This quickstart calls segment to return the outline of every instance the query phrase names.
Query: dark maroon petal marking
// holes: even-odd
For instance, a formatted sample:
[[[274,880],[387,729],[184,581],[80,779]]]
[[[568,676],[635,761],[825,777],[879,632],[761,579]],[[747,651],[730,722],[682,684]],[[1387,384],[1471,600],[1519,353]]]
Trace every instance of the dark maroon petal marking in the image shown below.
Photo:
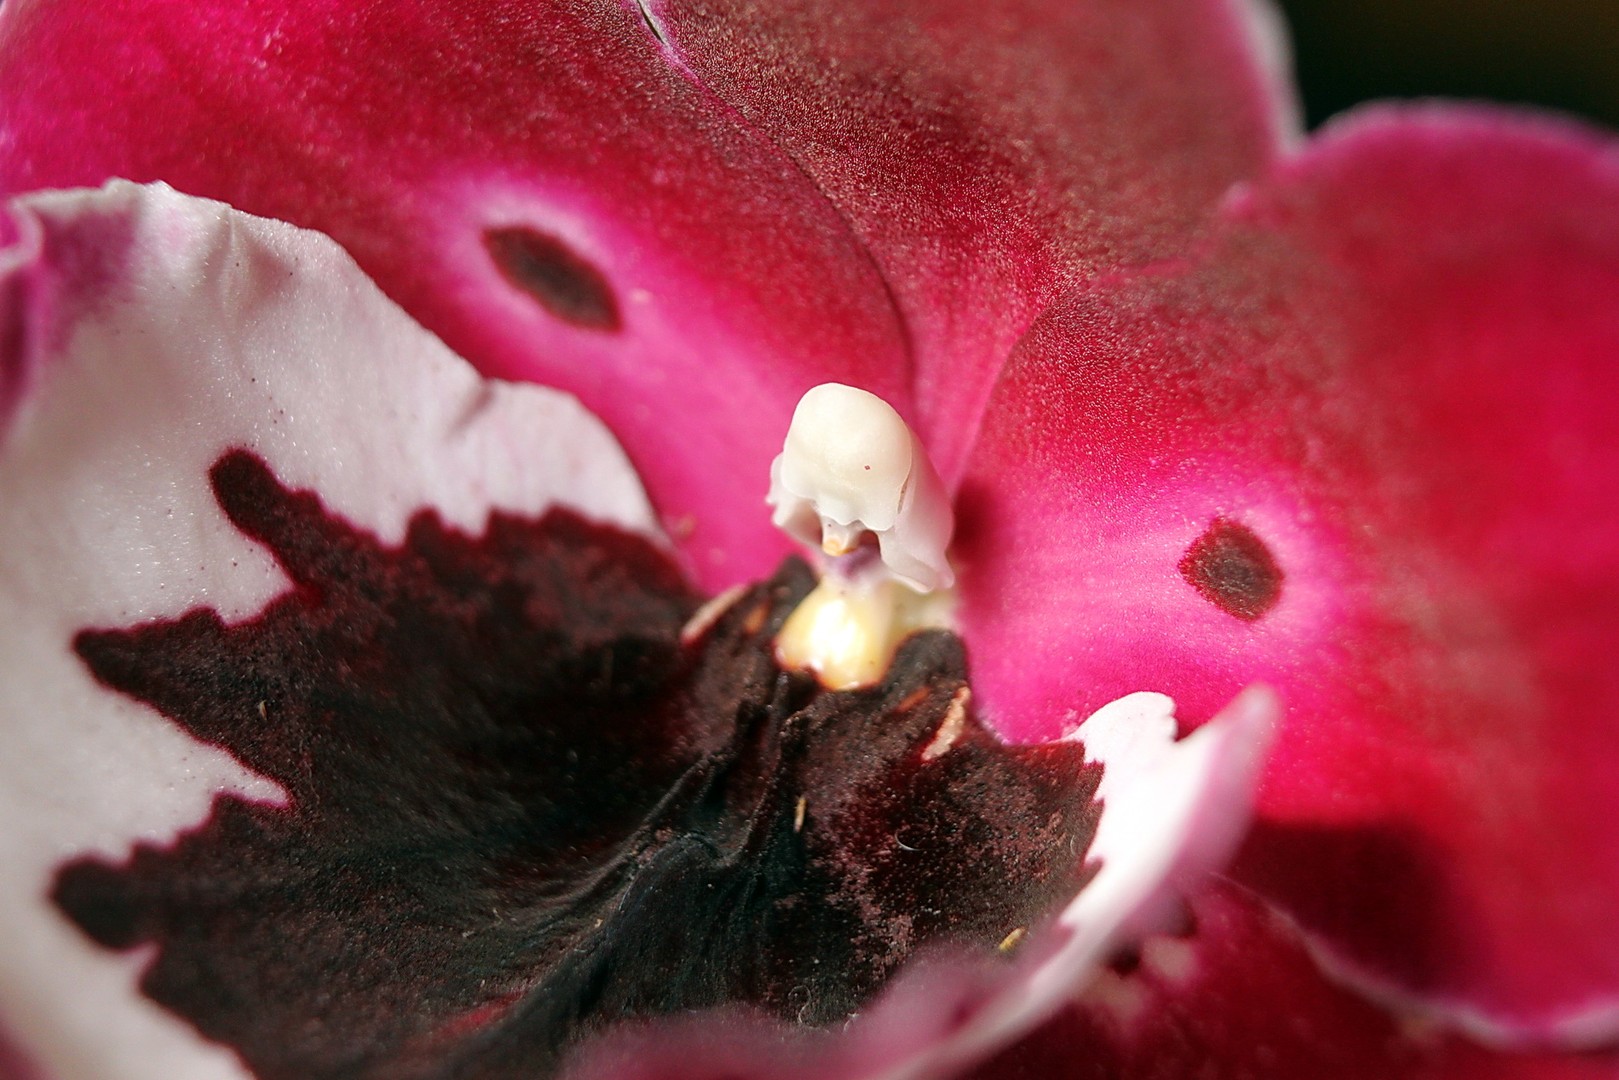
[[[622,323],[614,291],[601,272],[557,238],[527,227],[512,226],[485,231],[484,240],[491,257],[507,279],[533,297],[553,315],[577,326],[601,330],[618,330]]]
[[[83,631],[76,648],[101,682],[151,704],[197,737],[221,745],[289,791],[285,807],[220,796],[209,821],[165,850],[142,845],[125,864],[83,858],[60,870],[54,899],[89,936],[108,948],[157,947],[142,990],[239,1054],[259,1077],[281,1080],[361,1077],[526,1078],[550,1072],[570,1046],[615,1021],[746,1003],[792,1023],[833,1024],[860,1007],[905,958],[924,946],[993,949],[1011,930],[1034,924],[1077,891],[1094,822],[1097,769],[1071,744],[1008,748],[967,715],[945,753],[938,735],[966,678],[960,641],[942,632],[912,637],[883,687],[837,694],[775,668],[770,639],[812,581],[797,562],[743,597],[691,646],[679,638],[697,600],[653,545],[556,510],[536,523],[495,514],[482,538],[461,536],[424,512],[396,550],[328,514],[312,494],[285,491],[257,458],[238,450],[213,468],[214,491],[233,524],[274,551],[296,585],[251,621],[228,627],[211,610],[132,629]]]
[[[1192,545],[1178,565],[1183,576],[1206,599],[1233,616],[1248,621],[1257,620],[1274,606],[1280,597],[1283,573],[1267,546],[1251,529],[1239,523],[1218,517]]]

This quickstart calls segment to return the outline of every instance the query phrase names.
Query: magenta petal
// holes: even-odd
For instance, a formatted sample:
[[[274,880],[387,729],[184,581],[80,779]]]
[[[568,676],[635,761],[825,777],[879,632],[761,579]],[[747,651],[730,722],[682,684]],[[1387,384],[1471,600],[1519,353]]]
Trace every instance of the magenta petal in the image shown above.
[[[964,489],[961,582],[977,683],[1002,729],[1021,739],[1053,736],[1066,715],[1139,688],[1167,692],[1195,723],[1253,679],[1278,687],[1288,708],[1240,875],[1302,921],[1346,975],[1394,1001],[1416,997],[1451,1020],[1499,1039],[1593,1043],[1619,1035],[1619,775],[1610,765],[1619,739],[1619,526],[1619,435],[1619,148],[1579,131],[1468,112],[1363,113],[1231,205],[1224,237],[1199,266],[1073,297],[1034,330],[1001,383]]]
[[[633,4],[534,2],[419,4],[300,0],[270,5],[224,2],[11,3],[0,12],[0,135],[7,191],[95,184],[110,176],[166,180],[178,188],[329,233],[391,296],[489,374],[537,379],[573,392],[620,434],[694,571],[711,586],[766,572],[786,545],[771,531],[761,502],[770,464],[798,394],[831,378],[864,385],[907,410],[906,346],[880,278],[841,219],[795,165],[673,66]]]
[[[1032,1077],[1056,1080],[1300,1080],[1601,1080],[1615,1076],[1619,1061],[1610,1056],[1557,1057],[1496,1052],[1412,1018],[1392,1017],[1323,978],[1295,929],[1239,889],[1218,885],[1195,904],[1195,929],[1186,936],[1148,941],[1130,970],[1110,973],[1087,989],[1073,1006],[1025,1041],[974,1073],[970,1080],[1011,1080]]]
[[[947,484],[957,480],[995,374],[1019,336],[1063,284],[1182,254],[1230,183],[1259,173],[1294,122],[1280,35],[1269,7],[1250,0],[1027,0],[990,4],[974,0],[905,0],[899,3],[799,0],[761,4],[724,0],[657,0],[650,6],[674,53],[710,88],[792,156],[850,222],[890,285],[914,342],[923,435]]]

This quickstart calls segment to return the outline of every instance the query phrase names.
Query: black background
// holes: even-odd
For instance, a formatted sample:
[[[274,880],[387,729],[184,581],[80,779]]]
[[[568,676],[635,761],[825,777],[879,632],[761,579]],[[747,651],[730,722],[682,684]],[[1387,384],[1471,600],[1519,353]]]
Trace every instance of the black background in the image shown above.
[[[1311,126],[1357,102],[1376,98],[1459,97],[1548,106],[1619,128],[1619,0],[1279,0],[1290,26],[1297,75]]]

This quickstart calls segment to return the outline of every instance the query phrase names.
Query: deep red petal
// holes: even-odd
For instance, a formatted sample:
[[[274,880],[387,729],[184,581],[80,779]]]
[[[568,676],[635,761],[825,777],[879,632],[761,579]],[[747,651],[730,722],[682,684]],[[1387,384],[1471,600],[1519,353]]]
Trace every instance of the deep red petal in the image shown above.
[[[109,176],[166,180],[183,190],[330,233],[394,299],[488,373],[541,380],[576,393],[620,434],[696,572],[712,586],[768,570],[784,547],[761,504],[771,461],[798,395],[826,378],[862,384],[908,411],[906,347],[881,281],[842,220],[788,159],[674,68],[634,5],[529,0],[431,5],[314,0],[249,5],[227,0],[113,0],[95,4],[11,0],[0,13],[0,144],[5,154],[4,190],[97,184]]]
[[[1619,1073],[1619,1059],[1502,1054],[1417,1021],[1394,1018],[1323,978],[1294,929],[1239,890],[1224,886],[1207,893],[1196,906],[1196,930],[1185,938],[1159,938],[1147,944],[1133,970],[1107,975],[1054,1021],[971,1076],[971,1080],[1240,1080],[1603,1080]]]
[[[922,432],[947,483],[956,480],[994,377],[1015,342],[1061,284],[1180,254],[1229,184],[1260,172],[1293,120],[1279,34],[1267,6],[1247,0],[1023,0],[990,4],[977,0],[797,0],[762,4],[731,0],[656,0],[650,6],[674,53],[752,125],[784,148],[848,218],[893,290],[916,351]]]
[[[1066,715],[1135,689],[1168,692],[1194,723],[1248,681],[1280,688],[1289,709],[1240,876],[1283,904],[1367,982],[1455,1008],[1457,1021],[1490,1025],[1503,1037],[1598,1041],[1619,1031],[1619,773],[1611,765],[1619,740],[1619,433],[1619,147],[1580,132],[1469,113],[1364,114],[1231,205],[1225,237],[1198,267],[1073,298],[1035,331],[1000,385],[964,492],[961,578],[976,681],[1005,730],[1025,739],[1054,735]]]

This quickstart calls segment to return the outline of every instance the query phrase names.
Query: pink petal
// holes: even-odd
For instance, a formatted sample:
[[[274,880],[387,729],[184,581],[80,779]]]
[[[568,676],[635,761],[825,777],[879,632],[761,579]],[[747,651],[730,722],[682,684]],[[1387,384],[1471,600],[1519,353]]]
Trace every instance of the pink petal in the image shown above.
[[[948,484],[958,478],[995,374],[1026,327],[1065,284],[1184,254],[1227,186],[1261,171],[1295,123],[1280,29],[1268,5],[1250,0],[1027,0],[990,4],[967,0],[905,0],[896,4],[806,0],[757,4],[726,0],[652,0],[649,7],[674,56],[753,126],[786,150],[849,221],[892,290],[915,348],[921,432]]]
[[[1619,575],[1619,442],[1613,428],[1619,372],[1619,148],[1583,132],[1483,113],[1416,111],[1363,113],[1229,205],[1223,238],[1199,264],[1071,297],[1030,335],[1000,386],[962,495],[963,619],[991,717],[1016,738],[1050,738],[1065,715],[1138,688],[1171,693],[1194,724],[1249,680],[1279,689],[1289,714],[1263,788],[1259,829],[1241,865],[1241,879],[1282,902],[1365,987],[1392,1001],[1411,998],[1497,1040],[1588,1043],[1619,1036],[1619,774],[1609,767],[1619,733]]]
[[[973,1080],[1043,1077],[1053,1080],[1183,1080],[1299,1080],[1600,1080],[1619,1072],[1619,1059],[1604,1055],[1585,1058],[1495,1052],[1412,1017],[1391,1016],[1323,978],[1296,929],[1240,889],[1223,884],[1202,895],[1194,906],[1196,927],[1183,937],[1158,937],[1148,942],[1130,970],[1110,972],[1087,989],[1074,1005],[1022,1043],[970,1075]]]
[[[694,567],[711,587],[762,574],[782,545],[761,522],[753,498],[796,394],[826,378],[857,383],[910,412],[910,351],[917,355],[918,418],[948,480],[955,480],[993,378],[1009,349],[1062,283],[1182,253],[1226,186],[1261,169],[1294,119],[1279,31],[1264,0],[1016,5],[930,4],[878,13],[858,4],[731,11],[625,3],[480,5],[448,11],[311,0],[275,7],[188,3],[67,5],[13,0],[0,20],[0,83],[14,89],[0,127],[13,189],[97,183],[111,175],[151,178],[333,234],[393,296],[487,372],[546,381],[576,393],[620,433]],[[544,235],[538,279],[565,299],[586,294],[583,320],[557,317],[493,266],[485,234],[516,223]],[[722,423],[662,425],[663,414],[724,418]],[[737,480],[715,483],[716,461]],[[595,326],[616,308],[618,328]]]
[[[29,384],[0,433],[0,771],[0,1011],[16,1051],[53,1075],[169,1079],[242,1075],[234,1057],[136,993],[143,957],[103,952],[66,921],[46,897],[59,862],[87,851],[120,858],[137,841],[161,843],[201,819],[220,792],[277,801],[280,790],[218,750],[188,738],[166,719],[97,683],[72,649],[78,630],[176,616],[199,605],[244,618],[289,585],[277,563],[225,520],[208,485],[208,468],[229,447],[246,447],[353,519],[397,543],[412,512],[428,506],[463,530],[477,530],[495,507],[532,516],[555,502],[630,528],[652,530],[653,517],[626,459],[602,426],[565,394],[486,382],[383,297],[329,239],[155,188],[116,184],[103,191],[45,194],[15,203],[21,244],[0,252],[0,324],[17,327],[0,370],[15,370],[15,347],[29,355]]]
[[[792,162],[672,66],[633,4],[529,2],[424,5],[314,0],[269,5],[187,0],[82,4],[11,0],[0,13],[0,137],[8,191],[96,184],[111,176],[165,180],[178,188],[329,233],[395,300],[489,374],[536,379],[575,393],[621,435],[694,570],[712,587],[767,573],[785,547],[761,506],[770,463],[799,394],[831,378],[864,385],[907,411],[907,348],[882,282],[845,223]]]

